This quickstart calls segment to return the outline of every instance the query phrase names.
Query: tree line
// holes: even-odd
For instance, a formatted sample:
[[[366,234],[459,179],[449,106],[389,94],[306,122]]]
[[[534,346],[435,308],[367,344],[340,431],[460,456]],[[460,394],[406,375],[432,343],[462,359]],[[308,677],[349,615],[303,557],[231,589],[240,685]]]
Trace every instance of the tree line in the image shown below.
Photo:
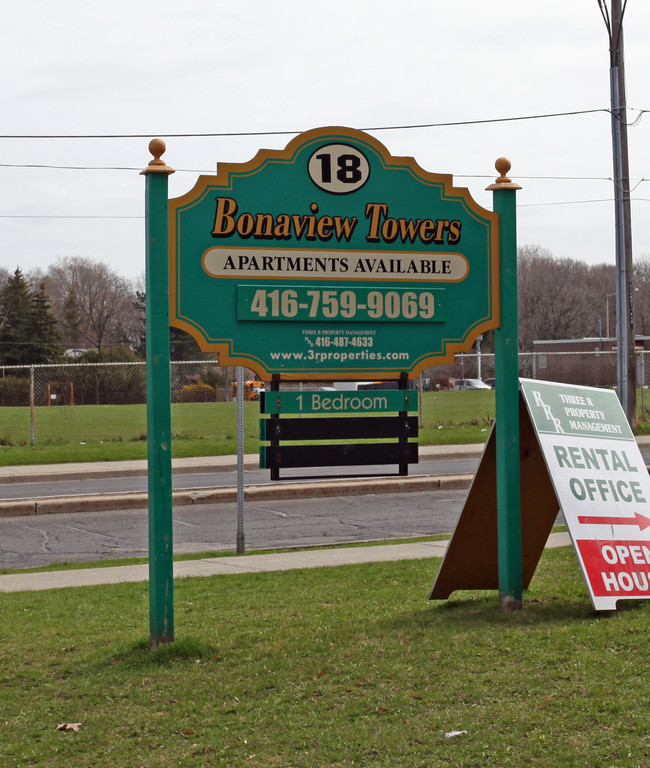
[[[582,261],[570,258],[556,258],[549,250],[537,245],[526,245],[518,249],[519,341],[521,351],[532,351],[534,340],[545,340],[591,338],[612,338],[616,336],[616,269],[614,265],[604,264],[589,265]],[[650,335],[650,260],[642,255],[635,263],[631,281],[633,289],[634,331],[637,336]]]
[[[25,274],[18,266],[13,273],[0,267],[0,365],[26,365],[74,360],[86,362],[142,360],[145,355],[145,291],[141,281],[130,282],[106,264],[83,257],[59,257],[44,273],[41,269]],[[554,257],[550,251],[538,245],[524,245],[518,249],[519,338],[521,351],[531,351],[534,340],[616,336],[615,265],[604,264],[590,265],[578,259]],[[636,335],[650,335],[650,261],[643,257],[636,261],[632,281],[634,289],[634,325]],[[170,329],[171,356],[174,361],[205,358],[191,337],[179,329]]]
[[[87,362],[120,362],[145,359],[145,293],[140,281],[129,281],[106,264],[88,257],[59,257],[45,272],[39,269],[25,274],[18,266],[13,273],[0,267],[0,365],[27,365],[68,361]],[[172,359],[177,360],[201,359],[205,357],[189,334],[170,328]]]

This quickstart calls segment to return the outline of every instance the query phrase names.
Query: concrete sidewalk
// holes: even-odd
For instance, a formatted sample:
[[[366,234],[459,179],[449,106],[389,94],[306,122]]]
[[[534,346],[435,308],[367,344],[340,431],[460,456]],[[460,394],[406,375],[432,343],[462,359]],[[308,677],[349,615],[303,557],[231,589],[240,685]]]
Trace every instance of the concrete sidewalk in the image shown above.
[[[38,465],[28,465],[0,467],[0,484],[47,482],[62,480],[79,480],[91,476],[99,478],[147,476],[147,459],[138,460],[87,462]],[[237,457],[232,455],[213,456],[182,458],[172,459],[172,470],[174,474],[205,473],[236,470],[237,464]],[[244,462],[246,468],[257,466],[260,458],[255,454],[246,454]]]
[[[462,475],[390,476],[311,479],[307,481],[289,481],[246,486],[245,495],[247,502],[258,500],[327,497],[373,493],[395,493],[469,488],[473,474]],[[0,517],[51,514],[66,512],[85,512],[120,509],[141,509],[147,507],[147,491],[118,493],[46,497],[0,500]],[[38,482],[89,478],[143,476],[147,475],[147,460],[136,461],[0,467],[0,484]],[[237,502],[237,489],[234,485],[199,489],[175,490],[172,494],[174,506],[232,502]],[[236,456],[218,456],[176,459],[172,461],[174,474],[215,473],[236,470]],[[479,459],[483,449],[483,444],[450,446],[424,446],[419,449],[421,461],[441,459]],[[259,468],[259,456],[245,455],[244,468]]]
[[[100,478],[147,476],[147,459],[140,460],[53,464],[43,465],[0,466],[0,484],[24,483],[82,479],[91,476]],[[172,458],[172,474],[190,474],[235,471],[237,467],[237,455]],[[436,459],[454,459],[479,458],[485,444],[424,446],[418,447],[421,460]],[[244,459],[245,468],[259,468],[259,454],[245,454]]]
[[[448,541],[432,541],[401,544],[307,550],[274,554],[250,555],[182,561],[174,563],[174,578],[241,574],[382,562],[443,557],[447,547]],[[29,591],[123,583],[148,582],[148,564],[33,573],[0,575],[0,592]],[[554,533],[549,536],[547,547],[553,548],[570,545],[569,533]]]

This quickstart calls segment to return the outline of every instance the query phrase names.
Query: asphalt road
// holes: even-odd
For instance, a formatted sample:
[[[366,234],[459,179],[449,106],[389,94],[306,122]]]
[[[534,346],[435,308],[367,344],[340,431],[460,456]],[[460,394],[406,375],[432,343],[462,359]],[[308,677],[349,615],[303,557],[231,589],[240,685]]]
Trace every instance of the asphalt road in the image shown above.
[[[67,496],[143,492],[147,490],[147,476],[95,477],[89,476],[80,479],[37,482],[0,484],[0,500],[41,498]],[[174,474],[172,480],[173,490],[225,487],[236,487],[237,476],[235,471],[220,471],[206,473]],[[443,475],[456,474],[473,474],[478,466],[478,459],[424,460],[409,467],[409,476]],[[335,472],[337,477],[354,476],[361,473],[375,476],[389,474],[390,470],[381,466],[371,466],[366,468],[330,469],[317,468],[306,470],[283,470],[281,476],[284,481],[303,477],[308,474],[313,477],[331,476]],[[269,470],[259,469],[246,469],[244,476],[245,486],[271,483]]]
[[[453,532],[468,489],[346,495],[344,480],[341,495],[322,498],[282,498],[246,503],[244,510],[245,546],[250,549],[335,544]],[[146,509],[64,512],[57,513],[0,517],[0,568],[19,568],[68,561],[78,562],[148,555],[148,514]],[[237,506],[235,502],[174,505],[174,549],[176,553],[235,550],[237,533]],[[146,477],[120,477],[114,478],[0,485],[0,498],[23,498],[146,490]],[[479,459],[436,459],[411,467],[411,475],[473,474]],[[174,487],[180,489],[236,485],[235,472],[211,472],[202,474],[174,475]],[[266,470],[248,469],[245,474],[246,485],[269,484],[269,474]],[[641,447],[646,463],[650,460],[650,445]]]
[[[373,494],[320,498],[259,501],[244,506],[244,530],[246,547],[251,549],[334,544],[447,533],[453,530],[465,499],[467,490],[437,490],[424,492]],[[0,569],[30,567],[66,561],[80,562],[148,555],[148,514],[146,509],[89,512],[0,518]],[[190,506],[175,506],[173,529],[175,553],[187,553],[236,549],[237,525],[237,503],[221,503]]]

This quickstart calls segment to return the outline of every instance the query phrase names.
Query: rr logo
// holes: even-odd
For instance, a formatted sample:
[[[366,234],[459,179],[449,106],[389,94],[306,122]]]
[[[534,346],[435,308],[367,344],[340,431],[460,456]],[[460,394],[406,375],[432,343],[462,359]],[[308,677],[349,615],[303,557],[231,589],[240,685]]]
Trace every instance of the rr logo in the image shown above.
[[[541,407],[547,420],[551,421],[557,433],[565,433],[561,426],[560,420],[552,414],[550,406],[543,402],[541,394],[539,391],[533,391],[533,393],[535,404]]]

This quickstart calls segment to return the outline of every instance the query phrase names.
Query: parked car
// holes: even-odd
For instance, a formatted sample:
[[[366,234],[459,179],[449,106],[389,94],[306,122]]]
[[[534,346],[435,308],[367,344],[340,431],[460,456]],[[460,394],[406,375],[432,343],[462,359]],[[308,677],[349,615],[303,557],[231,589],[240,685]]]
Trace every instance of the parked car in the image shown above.
[[[458,379],[456,382],[455,389],[470,389],[474,390],[483,389],[491,389],[490,386],[479,379]]]
[[[495,378],[487,378],[483,381],[492,389],[496,388],[495,387],[495,382],[496,382]]]

